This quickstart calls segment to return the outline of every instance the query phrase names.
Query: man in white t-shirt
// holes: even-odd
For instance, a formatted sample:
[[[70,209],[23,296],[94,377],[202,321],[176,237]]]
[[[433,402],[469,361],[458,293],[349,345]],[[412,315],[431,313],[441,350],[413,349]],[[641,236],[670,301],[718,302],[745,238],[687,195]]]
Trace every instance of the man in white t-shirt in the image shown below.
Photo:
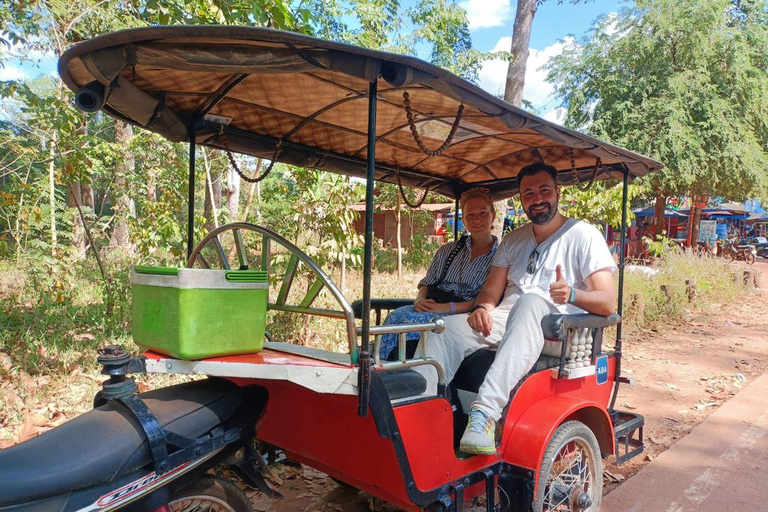
[[[430,337],[425,353],[440,363],[444,370],[447,382],[451,381],[464,358],[482,348],[497,347],[497,354],[470,410],[468,425],[459,448],[466,453],[494,454],[496,450],[494,437],[496,425],[515,385],[531,369],[542,352],[552,355],[560,355],[559,343],[545,342],[540,322],[546,314],[588,312],[606,316],[615,312],[616,294],[612,278],[616,266],[601,233],[591,225],[565,217],[558,212],[559,193],[556,168],[543,164],[532,164],[520,170],[518,180],[522,206],[531,222],[508,234],[498,248],[488,277],[469,314],[446,316],[446,330],[444,334]],[[422,372],[429,381],[436,378],[433,372]]]

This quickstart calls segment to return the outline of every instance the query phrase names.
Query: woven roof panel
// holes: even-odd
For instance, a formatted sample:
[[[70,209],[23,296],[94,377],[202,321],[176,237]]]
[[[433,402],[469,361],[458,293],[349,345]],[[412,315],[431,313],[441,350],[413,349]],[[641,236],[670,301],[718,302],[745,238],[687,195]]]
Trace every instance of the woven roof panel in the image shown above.
[[[398,174],[406,186],[429,186],[451,197],[481,181],[491,189],[493,197],[506,197],[516,192],[515,176],[522,166],[543,161],[569,177],[604,179],[626,172],[635,177],[662,167],[658,162],[558,126],[523,111],[434,66],[409,57],[383,53],[279,31],[241,27],[184,27],[155,27],[123,31],[82,43],[61,56],[60,75],[74,91],[94,80],[104,85],[109,94],[104,110],[110,114],[178,141],[188,138],[188,127],[194,125],[199,143],[258,156],[272,156],[279,142],[281,161],[357,176],[366,175],[369,86],[378,77],[376,178],[394,183]],[[460,105],[464,105],[463,115],[452,141],[441,155],[428,157],[418,146],[407,123],[403,92],[408,91],[414,122],[423,144],[432,151],[440,147],[449,135]],[[593,172],[599,158],[605,168]]]

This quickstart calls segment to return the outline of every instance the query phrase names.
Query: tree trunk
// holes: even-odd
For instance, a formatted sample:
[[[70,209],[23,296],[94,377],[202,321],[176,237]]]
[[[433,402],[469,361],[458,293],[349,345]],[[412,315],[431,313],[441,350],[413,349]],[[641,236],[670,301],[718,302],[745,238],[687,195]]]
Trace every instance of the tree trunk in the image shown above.
[[[402,214],[400,198],[400,194],[397,194],[397,198],[395,210],[396,230],[396,238],[397,260],[397,270],[398,278],[402,278],[402,238],[401,234]]]
[[[655,204],[654,215],[656,220],[655,235],[654,239],[659,236],[663,236],[662,235],[665,229],[665,219],[666,197],[662,195],[657,195]]]
[[[74,213],[72,223],[72,239],[71,244],[76,254],[76,258],[80,260],[85,260],[87,247],[86,243],[85,228],[81,218],[78,213]],[[70,209],[76,209],[78,205],[82,205],[82,195],[80,182],[73,182],[67,185],[67,204]]]
[[[238,216],[240,197],[240,193],[241,181],[240,177],[234,169],[230,167],[227,172],[227,186],[223,193],[226,199],[226,203],[229,214],[229,222],[236,222]]]
[[[133,126],[116,119],[115,124],[115,140],[125,152],[123,158],[115,168],[115,178],[113,184],[113,213],[115,220],[109,247],[111,251],[119,251],[126,255],[132,254],[134,249],[129,239],[128,219],[135,215],[135,204],[130,195],[130,187],[127,179],[135,172],[135,159],[129,148],[130,142],[133,136]]]
[[[53,130],[50,137],[49,144],[49,197],[51,221],[51,245],[52,255],[56,256],[57,242],[56,211],[55,186],[55,152],[57,141],[57,131]]]
[[[701,212],[701,208],[694,202],[692,210],[692,214],[689,218],[689,247],[696,247],[699,237]]]
[[[221,179],[219,177],[214,180],[211,173],[211,163],[208,157],[207,151],[203,151],[203,157],[206,174],[205,199],[204,207],[205,227],[207,231],[211,231],[219,226],[218,213],[221,203]]]
[[[250,183],[248,194],[245,206],[243,211],[242,222],[247,222],[248,215],[253,202],[254,192],[255,190],[257,194],[257,207],[256,211],[257,215],[257,223],[261,224],[260,194],[260,193],[260,182]],[[256,175],[260,174],[262,163],[262,159],[258,157],[256,167]]]
[[[511,45],[511,60],[508,67],[504,98],[507,101],[518,107],[522,106],[527,60],[529,56],[529,47],[532,24],[537,8],[537,0],[518,0]]]
[[[156,176],[154,170],[150,169],[148,173],[146,185],[147,189],[147,200],[153,203],[157,201],[157,191]]]
[[[505,87],[504,99],[518,107],[522,107],[526,72],[532,23],[537,9],[537,0],[518,0],[516,14],[514,23],[510,50],[511,58],[508,68]],[[499,201],[494,203],[494,209],[496,213],[496,218],[491,232],[500,239],[503,232],[503,225],[507,210],[507,201]]]

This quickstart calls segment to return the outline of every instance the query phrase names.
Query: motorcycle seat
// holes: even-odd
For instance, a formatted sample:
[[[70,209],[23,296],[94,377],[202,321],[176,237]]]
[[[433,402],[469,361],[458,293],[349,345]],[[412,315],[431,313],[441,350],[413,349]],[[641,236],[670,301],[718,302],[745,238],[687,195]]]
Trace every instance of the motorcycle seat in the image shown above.
[[[85,413],[60,426],[27,441],[0,451],[0,507],[51,497],[108,482],[153,462],[148,440],[138,420],[123,405],[112,402]],[[147,392],[140,395],[161,426],[170,432],[192,439],[205,434],[230,417],[240,404],[241,392],[238,386],[229,381],[221,379],[206,379],[182,384]]]

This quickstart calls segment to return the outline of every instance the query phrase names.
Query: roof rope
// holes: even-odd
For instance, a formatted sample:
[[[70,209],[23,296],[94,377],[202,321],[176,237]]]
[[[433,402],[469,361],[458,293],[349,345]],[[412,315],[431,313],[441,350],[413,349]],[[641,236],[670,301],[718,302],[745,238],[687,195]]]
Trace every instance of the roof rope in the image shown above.
[[[579,185],[579,179],[575,169],[575,152],[573,147],[570,147],[570,168],[572,176],[572,185]]]
[[[449,134],[447,138],[439,148],[435,150],[430,150],[424,143],[414,121],[414,116],[410,104],[409,94],[406,90],[403,94],[405,108],[409,126],[414,139],[420,150],[429,156],[440,156],[451,143],[459,126],[463,113],[464,107],[463,102],[458,108],[456,116]]]
[[[591,177],[588,183],[584,186],[578,186],[579,190],[586,191],[590,189],[594,182],[598,174],[602,167],[602,163],[600,157],[596,157],[595,167]]]
[[[227,138],[222,125],[222,128],[219,133],[230,163],[232,167],[242,179],[249,183],[258,183],[267,177],[272,170],[282,150],[282,138],[278,139],[274,153],[267,168],[258,176],[252,178],[245,175],[241,170],[236,162],[232,153],[229,147]]]
[[[429,185],[427,185],[422,198],[418,202],[414,204],[409,201],[404,191],[401,181],[400,174],[400,170],[397,166],[396,171],[397,184],[402,198],[406,205],[412,209],[416,209],[420,207],[425,201],[429,192]]]

